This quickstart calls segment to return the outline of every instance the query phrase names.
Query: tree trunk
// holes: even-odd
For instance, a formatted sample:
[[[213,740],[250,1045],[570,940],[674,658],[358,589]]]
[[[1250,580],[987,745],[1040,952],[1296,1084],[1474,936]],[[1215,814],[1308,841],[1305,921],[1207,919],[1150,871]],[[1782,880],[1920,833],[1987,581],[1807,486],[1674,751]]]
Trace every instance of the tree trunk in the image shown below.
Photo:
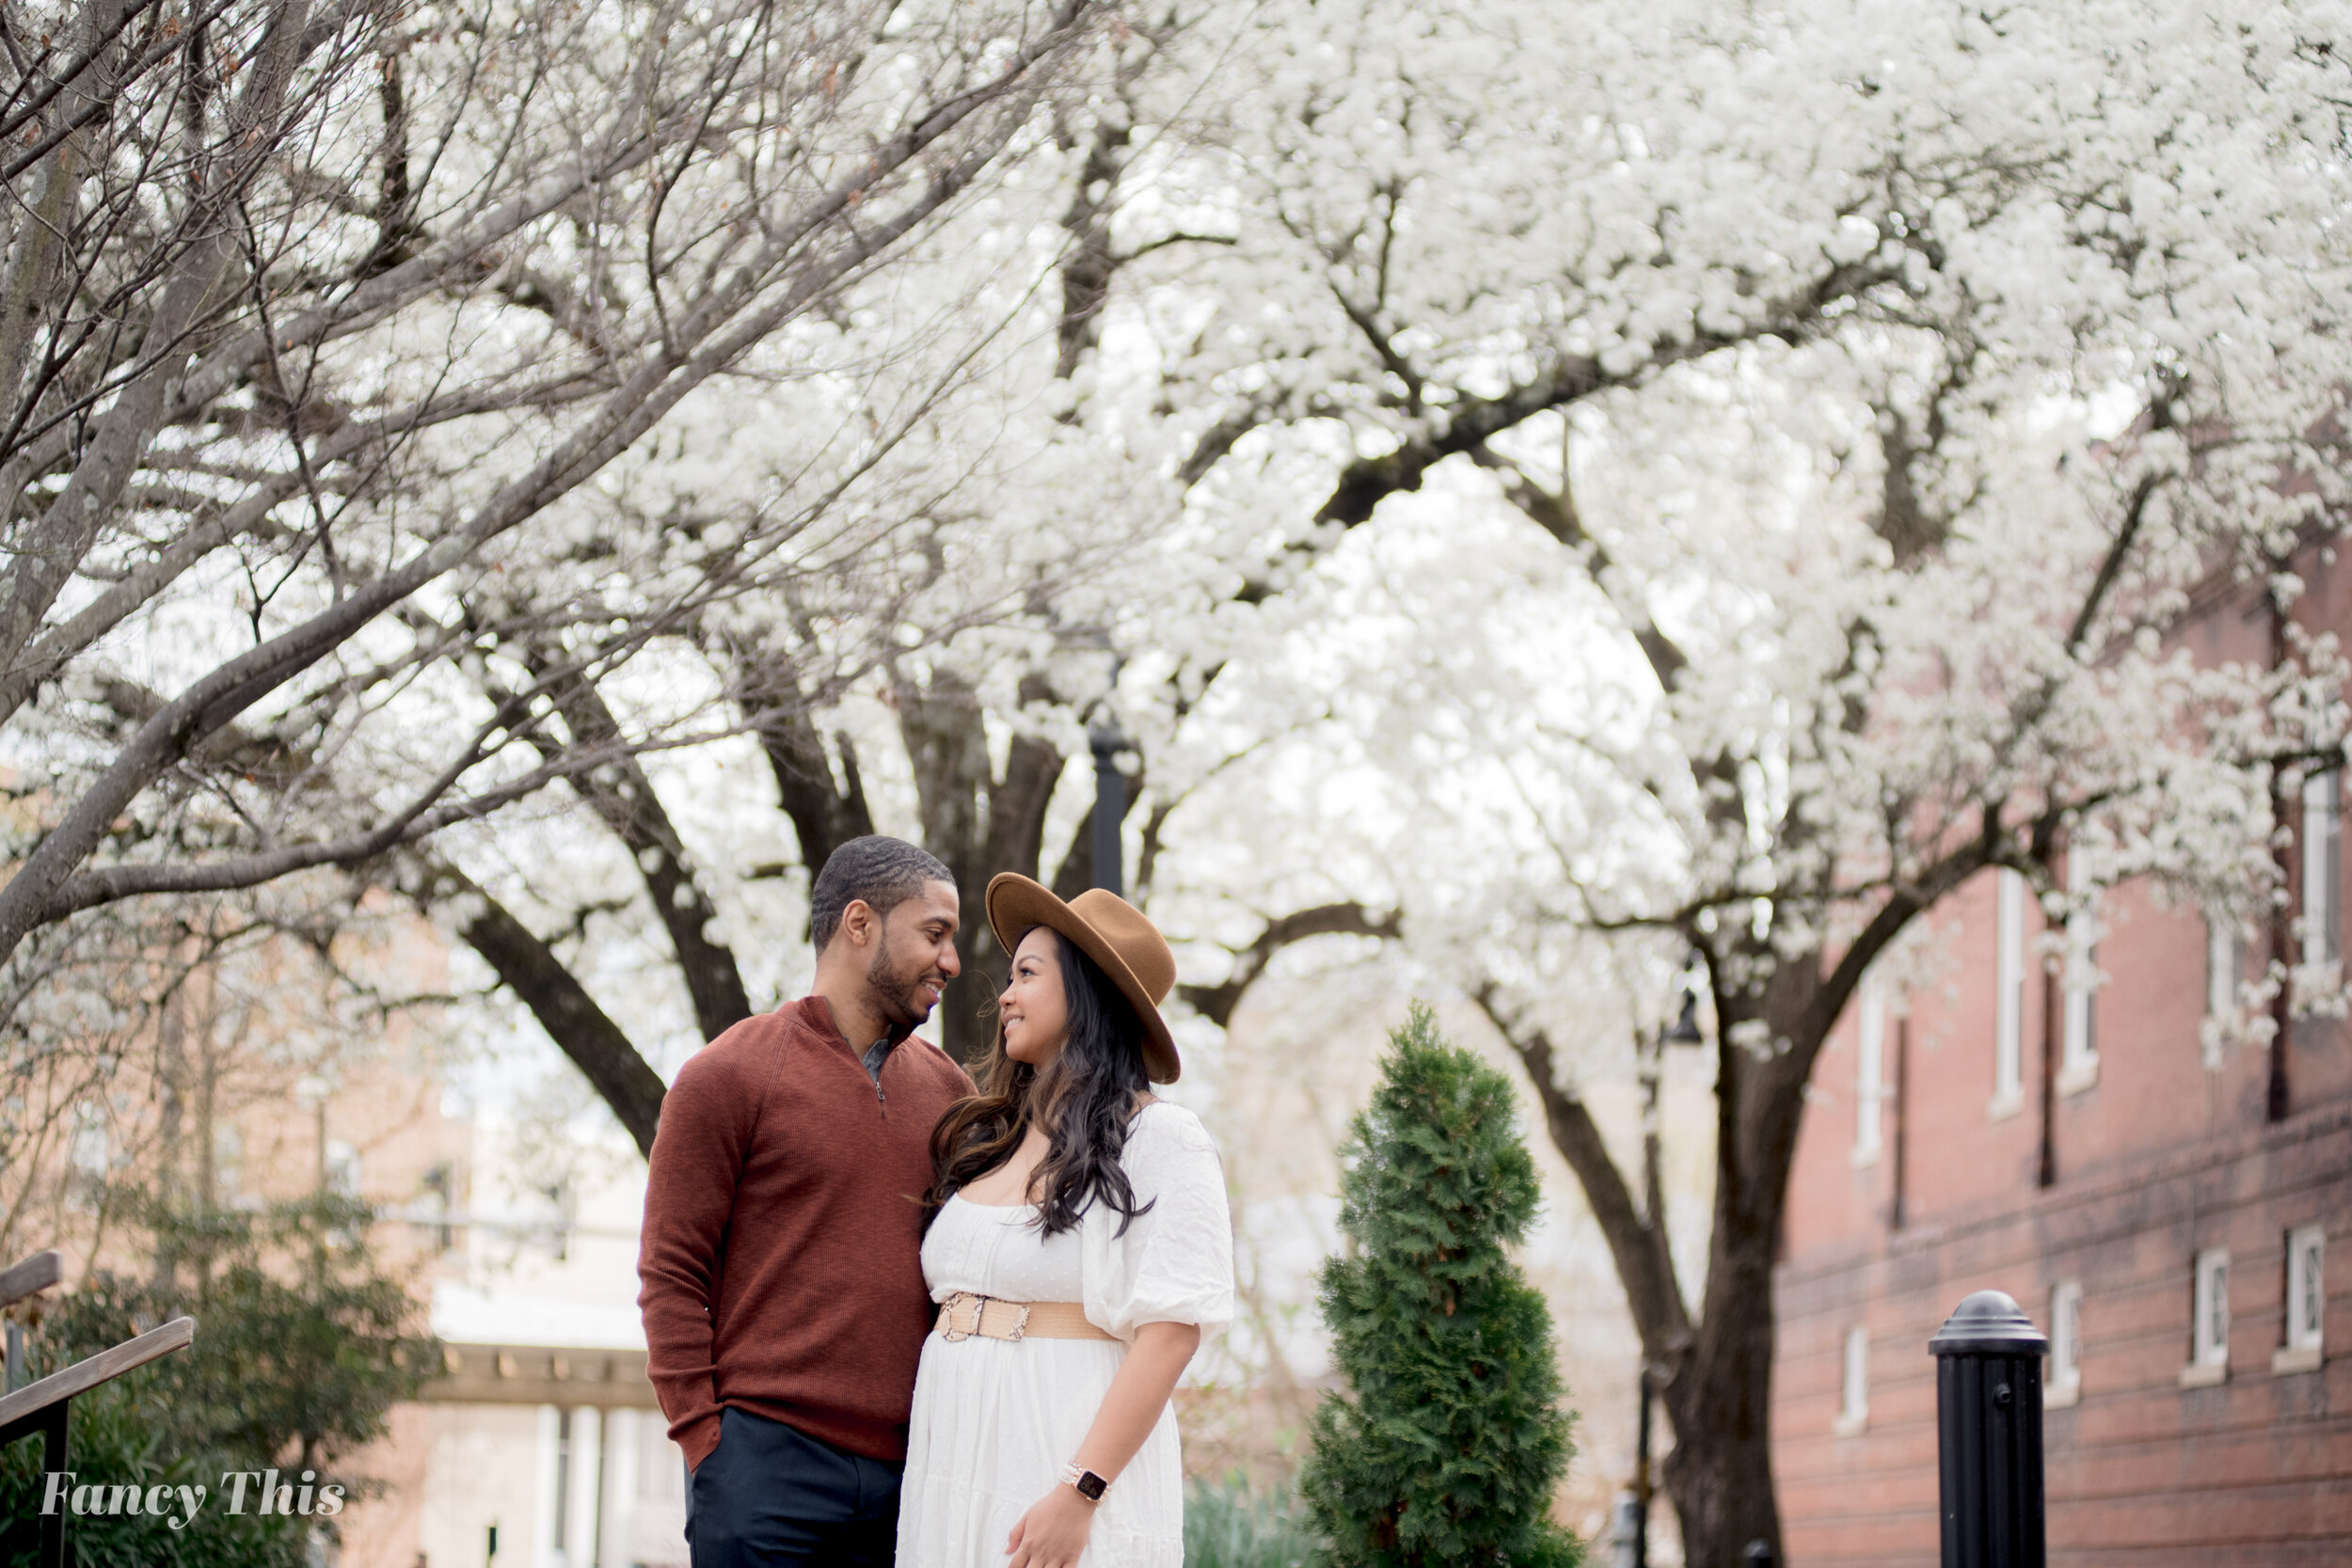
[[[1771,1297],[1774,1227],[1745,1202],[1724,1203],[1719,1196],[1705,1311],[1687,1354],[1674,1370],[1663,1398],[1675,1433],[1675,1446],[1663,1460],[1663,1480],[1679,1521],[1688,1568],[1740,1568],[1749,1544],[1762,1539],[1780,1561],[1780,1536],[1770,1450],[1770,1402],[1775,1324]],[[1733,1173],[1719,1166],[1718,1181],[1732,1181]],[[1776,1196],[1762,1206],[1776,1214]]]

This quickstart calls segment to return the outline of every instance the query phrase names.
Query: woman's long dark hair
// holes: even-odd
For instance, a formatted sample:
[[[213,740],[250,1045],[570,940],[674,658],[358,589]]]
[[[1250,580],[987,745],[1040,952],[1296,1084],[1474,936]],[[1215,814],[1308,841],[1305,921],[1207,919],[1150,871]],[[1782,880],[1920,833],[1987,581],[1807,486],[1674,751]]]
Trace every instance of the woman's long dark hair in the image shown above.
[[[956,1102],[934,1130],[931,1145],[935,1180],[925,1204],[934,1213],[958,1189],[1003,1164],[1019,1148],[1032,1124],[1045,1129],[1050,1148],[1032,1178],[1045,1235],[1073,1228],[1090,1201],[1099,1199],[1120,1215],[1120,1232],[1150,1205],[1137,1206],[1120,1160],[1137,1098],[1150,1086],[1142,1052],[1144,1027],[1137,1012],[1100,966],[1057,932],[1052,931],[1067,1006],[1068,1028],[1063,1049],[1042,1071],[1009,1056],[1000,1020],[976,1093]]]

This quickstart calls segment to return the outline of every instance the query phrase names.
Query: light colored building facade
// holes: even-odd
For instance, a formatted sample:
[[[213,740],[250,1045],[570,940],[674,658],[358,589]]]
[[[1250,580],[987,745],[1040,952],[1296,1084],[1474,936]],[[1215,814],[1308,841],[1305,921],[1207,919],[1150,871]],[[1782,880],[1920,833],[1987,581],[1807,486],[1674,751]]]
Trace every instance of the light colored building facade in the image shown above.
[[[665,1568],[685,1563],[683,1456],[670,1439],[644,1370],[644,1344],[633,1294],[644,1167],[628,1149],[550,1183],[499,1117],[469,1123],[470,1202],[442,1227],[429,1212],[386,1202],[396,1222],[448,1241],[432,1290],[432,1327],[446,1348],[443,1373],[418,1402],[394,1408],[391,1435],[350,1462],[386,1483],[384,1494],[351,1510],[344,1521],[342,1568]]]

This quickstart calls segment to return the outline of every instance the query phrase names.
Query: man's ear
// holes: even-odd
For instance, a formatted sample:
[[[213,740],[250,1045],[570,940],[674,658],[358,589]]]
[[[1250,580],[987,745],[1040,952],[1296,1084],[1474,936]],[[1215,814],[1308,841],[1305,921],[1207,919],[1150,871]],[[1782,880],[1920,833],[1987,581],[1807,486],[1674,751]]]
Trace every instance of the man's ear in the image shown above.
[[[873,908],[863,899],[851,899],[843,908],[837,935],[849,937],[853,945],[866,946],[879,931],[881,921]]]

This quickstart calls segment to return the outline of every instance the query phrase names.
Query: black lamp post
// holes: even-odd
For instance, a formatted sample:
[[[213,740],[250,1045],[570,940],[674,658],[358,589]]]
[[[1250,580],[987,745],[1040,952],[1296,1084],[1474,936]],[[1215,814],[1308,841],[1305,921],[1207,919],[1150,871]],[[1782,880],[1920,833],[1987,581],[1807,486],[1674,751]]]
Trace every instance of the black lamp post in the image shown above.
[[[1686,981],[1681,990],[1679,1009],[1673,1024],[1661,1027],[1657,1044],[1643,1070],[1645,1156],[1653,1179],[1656,1171],[1661,1061],[1666,1046],[1703,1044],[1705,1037],[1697,1021],[1698,996],[1694,987]],[[1647,1525],[1654,1490],[1651,1461],[1652,1403],[1655,1388],[1651,1368],[1645,1360],[1639,1372],[1638,1392],[1637,1449],[1634,1487],[1636,1501],[1632,1543],[1633,1568],[1647,1568]],[[1649,1185],[1651,1200],[1658,1200],[1655,1180]]]
[[[1127,741],[1113,721],[1090,726],[1088,735],[1096,770],[1096,792],[1091,819],[1092,886],[1123,896],[1123,852],[1121,828],[1127,806],[1127,781],[1117,766],[1117,754],[1127,748]]]
[[[2042,1362],[2050,1343],[2010,1297],[1988,1289],[1964,1298],[1928,1347],[1936,1359],[1942,1568],[2043,1568],[2046,1561]]]

